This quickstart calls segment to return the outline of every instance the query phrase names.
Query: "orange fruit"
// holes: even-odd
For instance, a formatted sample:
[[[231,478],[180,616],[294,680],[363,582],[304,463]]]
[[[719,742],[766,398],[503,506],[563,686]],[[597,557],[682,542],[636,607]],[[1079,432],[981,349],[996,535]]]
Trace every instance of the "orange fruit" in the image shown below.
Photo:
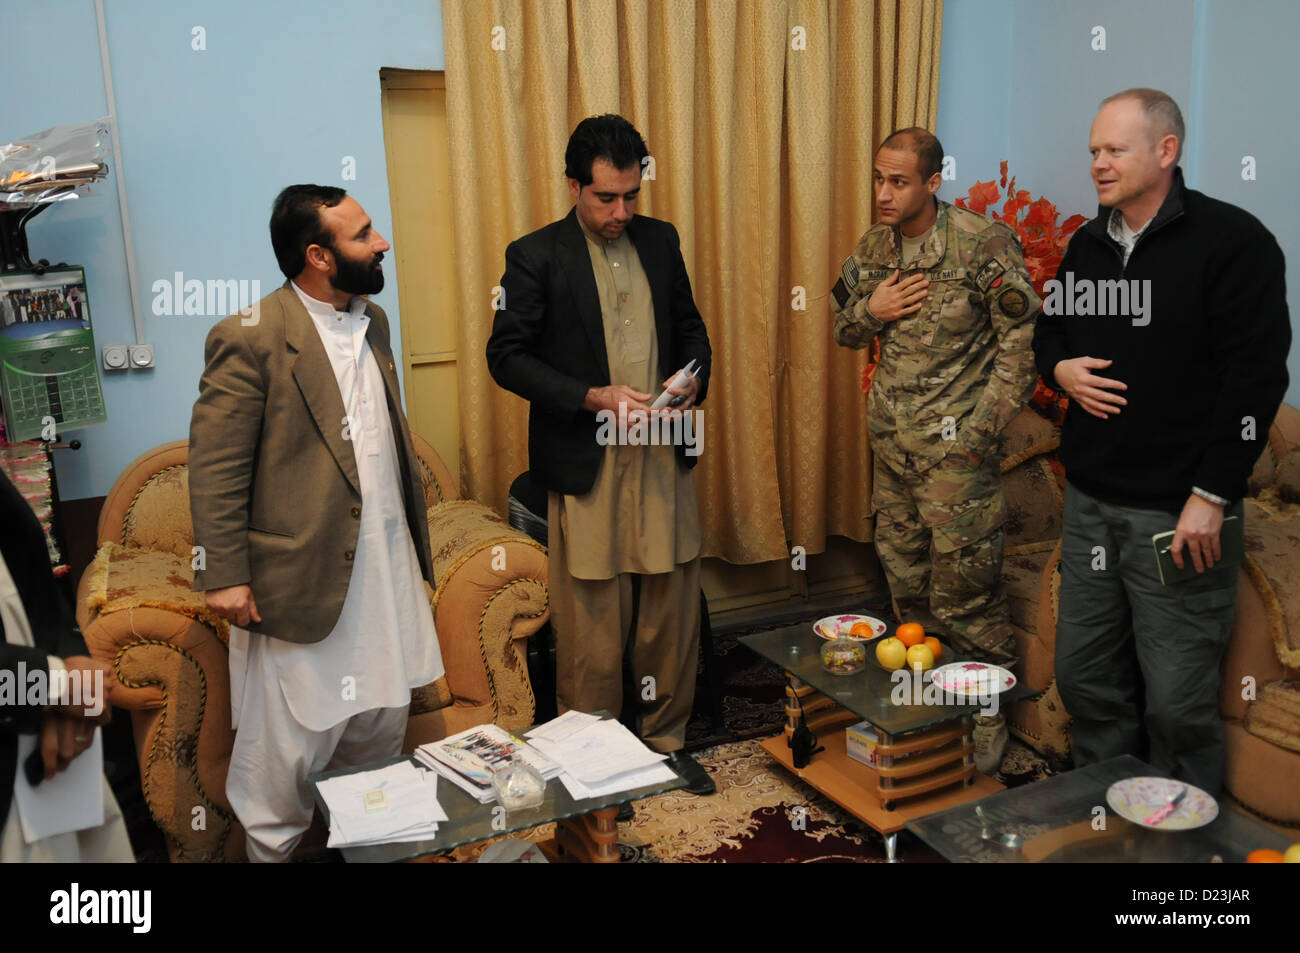
[[[922,643],[930,649],[936,662],[941,658],[942,652],[942,647],[938,639],[932,636],[926,636]]]
[[[864,621],[858,621],[853,624],[849,634],[855,638],[869,639],[874,636],[874,632],[870,624]]]
[[[1257,849],[1247,854],[1246,863],[1280,863],[1284,862],[1284,855],[1279,851],[1272,849]]]
[[[920,624],[912,622],[903,624],[898,627],[895,637],[902,641],[906,646],[910,647],[921,643],[925,637],[925,632],[923,628]]]

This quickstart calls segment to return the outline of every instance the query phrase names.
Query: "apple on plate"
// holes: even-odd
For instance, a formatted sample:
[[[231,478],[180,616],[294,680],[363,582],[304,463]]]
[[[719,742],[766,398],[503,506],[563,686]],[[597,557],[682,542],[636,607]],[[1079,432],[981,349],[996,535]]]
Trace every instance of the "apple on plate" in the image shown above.
[[[923,643],[911,646],[907,649],[905,658],[908,666],[914,669],[919,667],[923,671],[929,671],[935,664],[935,658],[931,649]]]
[[[907,648],[898,638],[890,637],[878,641],[876,648],[876,659],[883,668],[893,671],[902,668],[907,658]]]

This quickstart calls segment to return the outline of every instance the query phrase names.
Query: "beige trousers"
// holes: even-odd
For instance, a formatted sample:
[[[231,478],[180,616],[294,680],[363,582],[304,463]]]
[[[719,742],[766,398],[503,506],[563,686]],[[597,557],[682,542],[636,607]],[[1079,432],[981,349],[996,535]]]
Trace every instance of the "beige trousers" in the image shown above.
[[[567,571],[566,542],[558,525],[552,527],[548,546],[551,620],[556,646],[558,710],[562,713],[571,709],[587,712],[603,709],[619,716],[622,707],[623,661],[631,638],[631,663],[639,705],[639,734],[649,747],[664,753],[682,749],[694,696],[700,633],[700,560],[696,558],[667,573],[645,574],[624,573],[607,580],[578,580]],[[638,613],[633,617],[633,585],[640,586]]]
[[[0,863],[134,863],[134,855],[119,806],[106,778],[104,778],[104,822],[100,826],[52,836],[27,845],[23,835],[17,805],[12,802],[0,839]]]

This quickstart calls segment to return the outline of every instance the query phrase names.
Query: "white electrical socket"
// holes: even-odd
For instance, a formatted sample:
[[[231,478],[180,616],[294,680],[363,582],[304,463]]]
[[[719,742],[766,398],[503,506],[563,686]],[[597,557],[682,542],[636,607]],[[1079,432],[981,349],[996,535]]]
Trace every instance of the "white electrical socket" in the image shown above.
[[[129,346],[129,354],[131,367],[137,369],[150,369],[154,367],[154,349],[152,344],[138,344]]]
[[[102,347],[102,360],[104,369],[108,371],[127,370],[129,359],[127,345],[112,345]]]

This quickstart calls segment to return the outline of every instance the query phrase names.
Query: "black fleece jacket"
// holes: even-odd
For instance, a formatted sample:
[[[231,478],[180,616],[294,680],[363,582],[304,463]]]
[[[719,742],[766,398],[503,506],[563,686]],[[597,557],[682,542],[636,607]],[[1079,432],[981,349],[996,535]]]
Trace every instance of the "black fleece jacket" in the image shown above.
[[[1103,421],[1071,402],[1063,427],[1061,455],[1068,480],[1089,495],[1115,504],[1180,512],[1194,486],[1234,502],[1241,497],[1288,385],[1287,356],[1291,341],[1283,254],[1271,233],[1248,212],[1185,187],[1181,170],[1176,168],[1172,190],[1124,263],[1121,246],[1107,235],[1110,208],[1104,207],[1073,236],[1056,278],[1063,290],[1055,307],[1050,294],[1036,325],[1033,348],[1040,373],[1047,385],[1059,388],[1053,369],[1061,360],[1087,356],[1114,361],[1094,374],[1126,383],[1127,406]],[[1098,315],[1096,282],[1120,279],[1140,293],[1144,314],[1122,314]],[[1072,304],[1089,305],[1080,295],[1091,293],[1093,314],[1065,314],[1066,289],[1075,288]],[[1111,286],[1100,298],[1117,301]]]

